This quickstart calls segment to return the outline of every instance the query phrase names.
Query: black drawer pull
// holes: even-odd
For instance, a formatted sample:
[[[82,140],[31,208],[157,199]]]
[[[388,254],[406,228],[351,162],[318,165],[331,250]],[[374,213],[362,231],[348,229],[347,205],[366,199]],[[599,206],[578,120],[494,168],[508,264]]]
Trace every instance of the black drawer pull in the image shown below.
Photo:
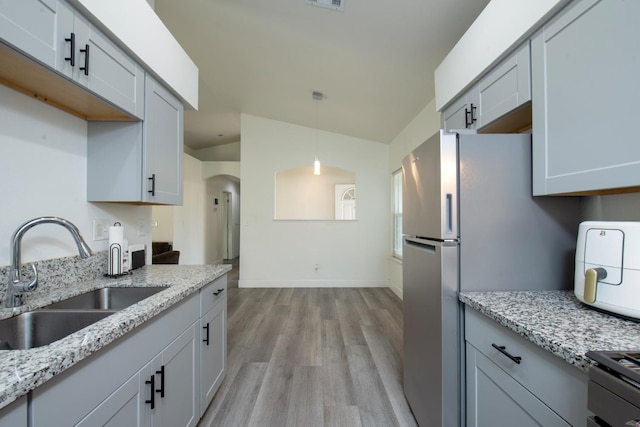
[[[208,323],[202,328],[206,330],[206,338],[202,340],[208,347],[209,343],[209,323]]]
[[[165,367],[166,366],[162,365],[160,370],[155,373],[160,375],[160,388],[155,390],[155,391],[160,393],[160,397],[163,398],[165,397]]]
[[[213,292],[213,295],[216,296],[223,292],[224,290],[224,288],[220,289],[216,290],[218,291]]]
[[[89,59],[90,47],[87,43],[84,49],[80,49],[80,53],[81,52],[85,53],[85,56],[84,67],[79,67],[80,70],[84,71],[84,75],[87,76],[89,75]]]
[[[145,380],[145,384],[149,384],[150,386],[150,398],[149,400],[145,400],[145,403],[150,404],[150,408],[153,409],[155,408],[155,375],[151,375],[150,380],[146,381]]]
[[[506,356],[517,364],[520,364],[522,359],[520,356],[514,356],[509,353],[505,350],[507,348],[504,346],[499,346],[494,343],[492,343],[492,347],[496,349],[501,353]]]
[[[65,61],[69,61],[71,66],[74,67],[75,65],[75,33],[72,32],[70,35],[70,38],[65,38],[65,42],[70,42],[70,55],[69,57],[65,57]]]

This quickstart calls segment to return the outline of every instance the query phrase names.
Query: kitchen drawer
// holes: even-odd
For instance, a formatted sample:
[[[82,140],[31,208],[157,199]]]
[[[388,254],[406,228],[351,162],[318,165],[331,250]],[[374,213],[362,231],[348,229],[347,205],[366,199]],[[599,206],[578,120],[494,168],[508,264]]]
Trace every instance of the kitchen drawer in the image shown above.
[[[223,300],[226,295],[227,289],[227,275],[224,275],[211,283],[200,290],[200,317],[204,316],[207,313],[219,302]]]
[[[531,426],[558,427],[569,427],[568,423],[552,410],[548,406],[475,348],[474,346],[466,342],[466,382],[467,386],[466,417],[466,427],[502,426],[516,426],[520,427]]]
[[[500,325],[493,320],[473,309],[465,306],[465,339],[483,354],[568,422],[572,425],[584,425],[587,415],[587,375],[581,371],[508,329]],[[515,362],[491,345],[504,346],[504,350],[510,354],[522,358],[519,364]]]

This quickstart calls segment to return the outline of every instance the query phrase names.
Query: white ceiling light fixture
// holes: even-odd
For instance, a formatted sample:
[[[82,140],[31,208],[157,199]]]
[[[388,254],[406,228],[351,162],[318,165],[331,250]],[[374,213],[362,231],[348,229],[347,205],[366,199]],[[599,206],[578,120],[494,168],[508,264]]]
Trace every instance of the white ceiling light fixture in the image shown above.
[[[305,4],[321,7],[326,8],[337,11],[344,11],[344,0],[305,0]]]
[[[319,91],[312,91],[312,98],[315,102],[316,106],[315,128],[316,126],[315,133],[316,133],[315,137],[316,141],[315,158],[313,166],[314,166],[314,175],[320,175],[320,171],[321,167],[319,158],[318,157],[318,104],[323,98],[323,93]]]

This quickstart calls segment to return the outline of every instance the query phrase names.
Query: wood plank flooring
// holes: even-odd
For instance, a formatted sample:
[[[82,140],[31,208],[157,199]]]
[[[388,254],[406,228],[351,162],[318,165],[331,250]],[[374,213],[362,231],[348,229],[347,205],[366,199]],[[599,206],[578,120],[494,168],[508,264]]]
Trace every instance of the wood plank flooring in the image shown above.
[[[367,427],[417,426],[402,392],[402,302],[387,288],[253,289],[229,287],[228,299],[228,368],[226,378],[200,423],[199,427],[230,426],[282,427],[313,426]]]

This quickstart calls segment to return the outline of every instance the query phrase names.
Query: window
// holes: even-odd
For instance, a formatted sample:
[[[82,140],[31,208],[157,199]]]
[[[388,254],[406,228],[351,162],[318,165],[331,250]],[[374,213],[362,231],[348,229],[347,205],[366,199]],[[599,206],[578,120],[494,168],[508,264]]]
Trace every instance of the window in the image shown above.
[[[393,173],[392,177],[393,179],[393,187],[392,191],[393,195],[393,256],[400,258],[402,258],[402,170],[400,169]]]

